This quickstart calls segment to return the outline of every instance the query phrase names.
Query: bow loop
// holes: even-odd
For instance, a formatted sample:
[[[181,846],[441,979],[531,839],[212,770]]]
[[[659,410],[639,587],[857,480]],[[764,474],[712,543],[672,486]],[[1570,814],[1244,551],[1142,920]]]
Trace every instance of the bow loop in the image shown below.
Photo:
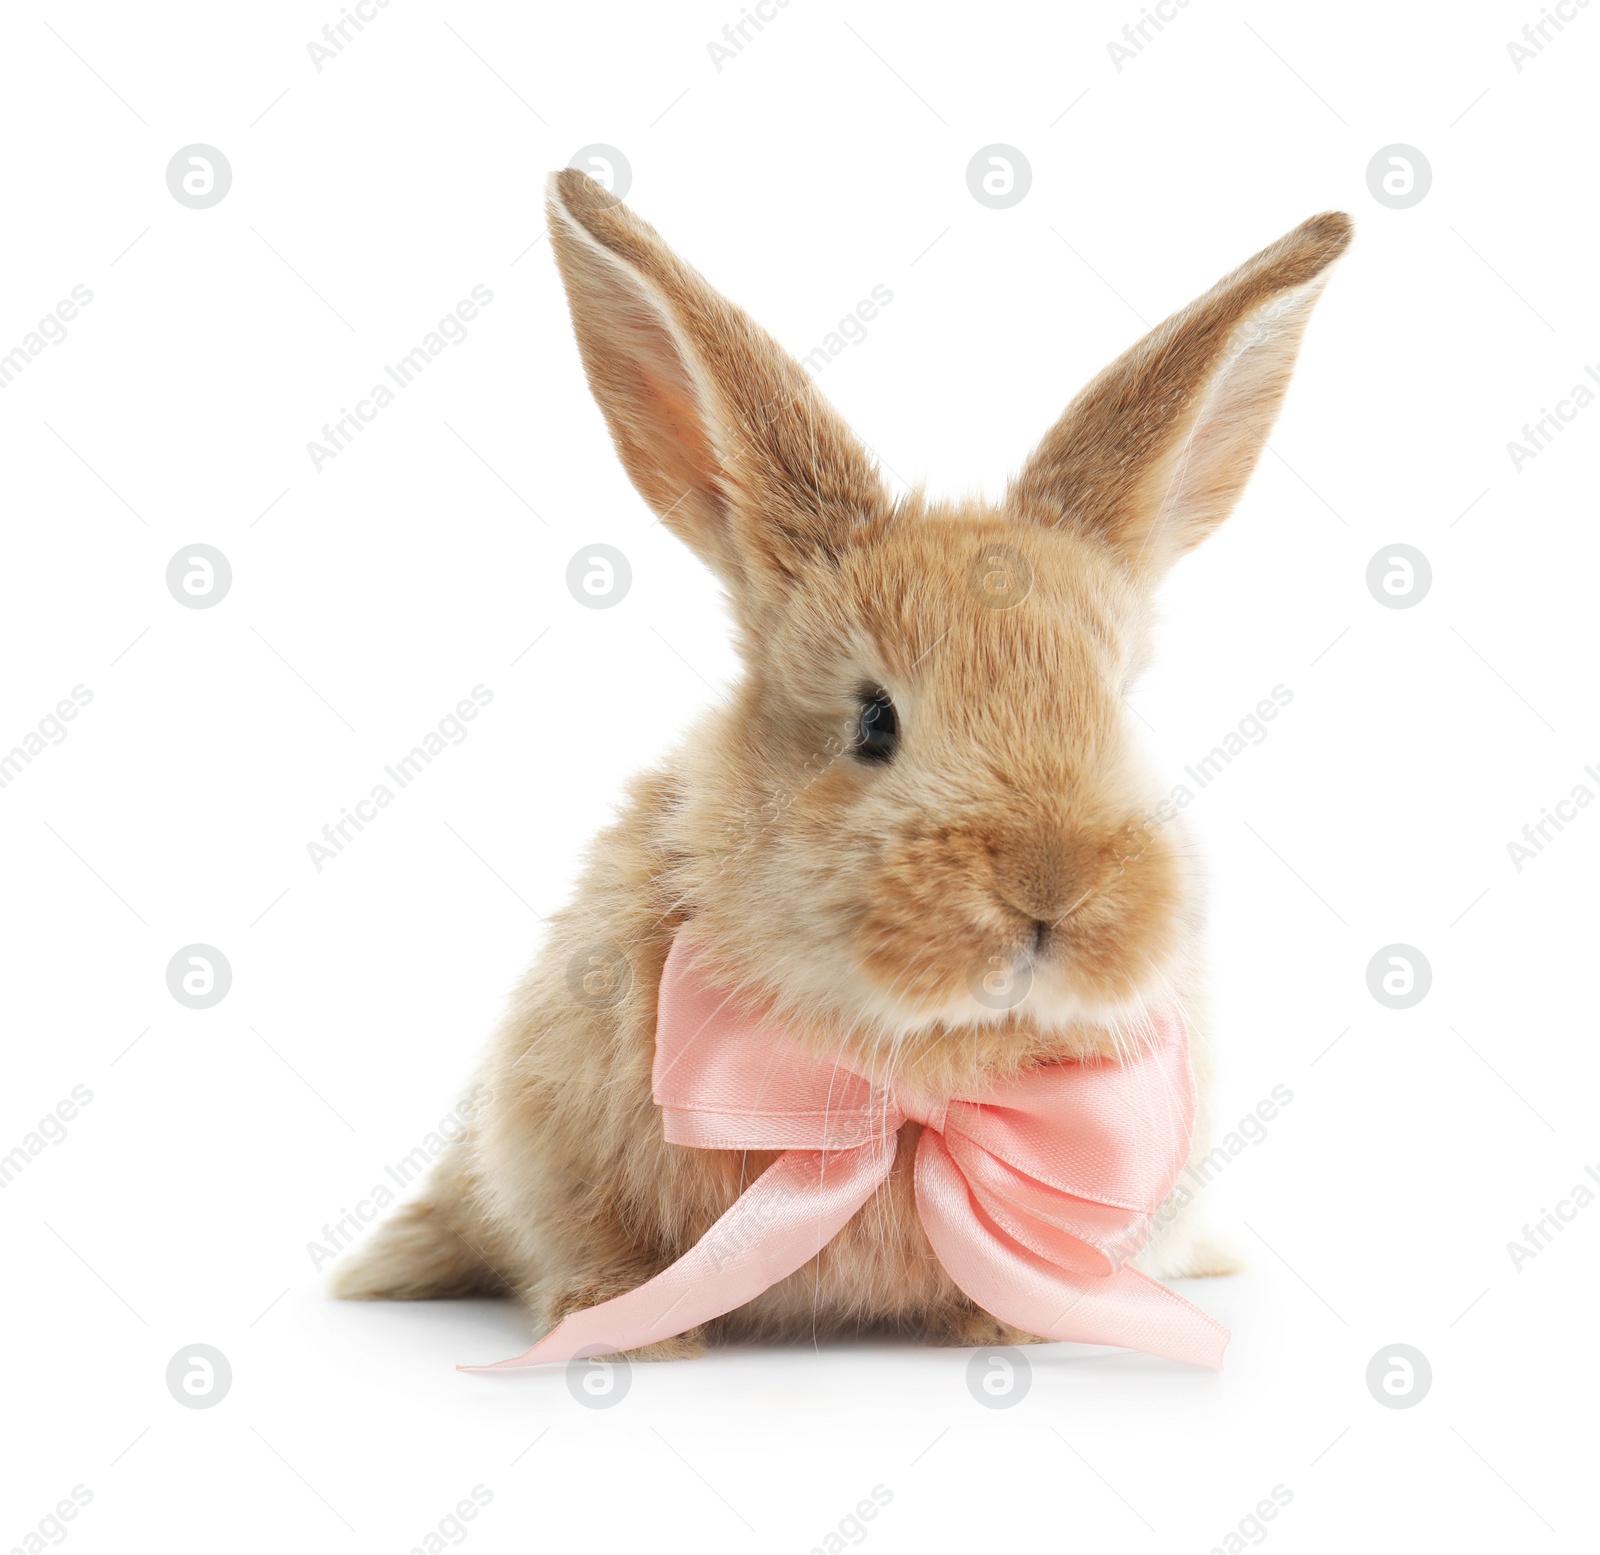
[[[1191,1148],[1196,1102],[1185,1029],[1176,1009],[1151,1013],[1145,1039],[1121,1062],[1100,1059],[1040,1067],[996,1086],[980,1099],[959,1099],[951,1105],[946,1132],[964,1134],[989,1153],[1024,1168],[1029,1175],[1056,1191],[1136,1212],[1154,1213],[1170,1192]]]
[[[652,1090],[663,1113],[664,1135],[668,1142],[700,1148],[848,1150],[895,1133],[905,1120],[890,1098],[844,1064],[801,1049],[770,1016],[734,991],[710,983],[694,965],[692,948],[680,937],[671,951],[661,982]]]

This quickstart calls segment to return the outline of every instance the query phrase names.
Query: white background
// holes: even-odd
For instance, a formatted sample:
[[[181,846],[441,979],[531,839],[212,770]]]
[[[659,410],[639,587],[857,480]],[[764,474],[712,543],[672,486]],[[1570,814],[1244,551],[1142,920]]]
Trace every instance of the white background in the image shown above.
[[[94,300],[0,395],[6,562],[0,570],[0,748],[11,748],[79,684],[94,700],[0,795],[6,995],[0,1154],[81,1084],[94,1099],[4,1190],[4,1549],[21,1543],[77,1484],[94,1498],[64,1529],[75,1550],[409,1550],[479,1484],[494,1498],[465,1529],[469,1549],[813,1550],[880,1484],[893,1498],[863,1532],[871,1548],[1214,1549],[1280,1484],[1294,1499],[1262,1530],[1272,1548],[1575,1549],[1590,1527],[1598,1206],[1517,1273],[1506,1246],[1599,1162],[1591,975],[1597,813],[1587,810],[1518,873],[1505,846],[1600,761],[1592,676],[1596,407],[1518,472],[1505,446],[1599,362],[1592,177],[1600,9],[1583,11],[1518,73],[1506,53],[1536,5],[1292,7],[1196,0],[1118,72],[1106,50],[1139,5],[930,7],[796,0],[718,72],[706,49],[738,6],[460,7],[396,0],[318,72],[305,47],[337,13],[328,5],[9,6],[0,20],[6,233],[0,352],[81,284]],[[1215,875],[1213,945],[1225,1123],[1285,1084],[1295,1099],[1209,1190],[1251,1270],[1188,1292],[1235,1329],[1221,1377],[1120,1353],[1037,1347],[1029,1395],[1000,1411],[969,1396],[966,1352],[860,1346],[749,1352],[644,1369],[614,1409],[580,1408],[559,1369],[479,1378],[452,1369],[521,1350],[530,1330],[511,1305],[348,1306],[327,1300],[306,1247],[445,1114],[625,777],[654,758],[734,672],[714,586],[627,486],[585,388],[541,221],[544,175],[597,141],[626,152],[634,207],[799,355],[880,284],[894,300],[820,381],[898,480],[994,494],[1075,389],[1143,330],[1309,213],[1347,208],[1359,229],[1318,310],[1272,446],[1233,520],[1169,580],[1160,665],[1135,699],[1174,782],[1280,683],[1293,702],[1190,809]],[[305,846],[479,683],[494,695],[470,732],[319,874]],[[457,344],[319,474],[305,446],[479,283],[494,297]],[[564,586],[569,557],[600,541],[631,559],[633,590],[614,610],[580,609]],[[169,1357],[202,1342],[230,1358],[233,1388],[215,1409],[180,1409],[163,1382]],[[212,610],[182,609],[164,586],[169,557],[200,541],[230,558],[232,591]],[[1414,609],[1384,609],[1365,587],[1369,558],[1400,541],[1430,558],[1433,588]],[[1421,1005],[1394,1012],[1368,994],[1367,962],[1395,941],[1423,951],[1434,981]],[[1434,1383],[1416,1408],[1380,1408],[1364,1382],[1370,1357],[1399,1342],[1428,1356]],[[967,161],[996,141],[1024,152],[1034,180],[1021,204],[995,212],[968,195]],[[167,192],[168,159],[195,141],[221,149],[234,173],[226,199],[193,211]],[[1434,184],[1420,205],[1392,211],[1368,192],[1368,160],[1397,141],[1426,154]],[[168,995],[167,961],[195,941],[227,954],[232,991],[204,1012]]]

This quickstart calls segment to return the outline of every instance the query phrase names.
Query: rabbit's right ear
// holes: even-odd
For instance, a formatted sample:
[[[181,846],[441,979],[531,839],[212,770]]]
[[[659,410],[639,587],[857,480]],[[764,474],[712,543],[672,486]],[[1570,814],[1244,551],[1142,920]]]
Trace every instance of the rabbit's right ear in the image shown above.
[[[1347,249],[1352,228],[1349,216],[1331,211],[1312,218],[1265,249],[1137,343],[1081,392],[1044,439],[1011,487],[1011,501],[1028,518],[1074,531],[1110,545],[1134,575],[1148,581],[1225,519],[1251,475],[1281,405],[1309,315],[1327,279],[1328,267]]]
[[[550,231],[588,378],[629,476],[656,513],[745,601],[782,590],[809,567],[833,557],[889,506],[887,494],[868,454],[793,359],[745,315],[681,261],[650,226],[582,172],[570,168],[551,176],[548,195]]]

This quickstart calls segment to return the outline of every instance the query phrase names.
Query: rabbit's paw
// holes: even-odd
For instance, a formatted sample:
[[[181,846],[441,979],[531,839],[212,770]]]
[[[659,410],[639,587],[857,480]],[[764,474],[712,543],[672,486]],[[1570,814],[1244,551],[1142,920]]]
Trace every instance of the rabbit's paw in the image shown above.
[[[1019,1329],[970,1304],[962,1307],[941,1309],[930,1315],[924,1335],[930,1344],[955,1347],[982,1347],[1045,1343],[1046,1339]]]
[[[1134,1267],[1158,1280],[1224,1276],[1240,1272],[1246,1265],[1238,1246],[1227,1235],[1206,1224],[1181,1224],[1174,1227],[1131,1261]]]

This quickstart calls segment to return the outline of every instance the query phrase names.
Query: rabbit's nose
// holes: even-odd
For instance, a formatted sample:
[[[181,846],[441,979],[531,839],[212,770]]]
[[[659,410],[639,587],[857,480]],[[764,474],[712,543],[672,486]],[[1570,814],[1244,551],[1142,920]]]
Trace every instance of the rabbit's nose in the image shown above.
[[[1074,870],[1068,849],[1051,837],[1032,836],[1015,838],[995,861],[995,889],[1006,905],[1038,924],[1047,927],[1057,922],[1066,912],[1074,900]]]

